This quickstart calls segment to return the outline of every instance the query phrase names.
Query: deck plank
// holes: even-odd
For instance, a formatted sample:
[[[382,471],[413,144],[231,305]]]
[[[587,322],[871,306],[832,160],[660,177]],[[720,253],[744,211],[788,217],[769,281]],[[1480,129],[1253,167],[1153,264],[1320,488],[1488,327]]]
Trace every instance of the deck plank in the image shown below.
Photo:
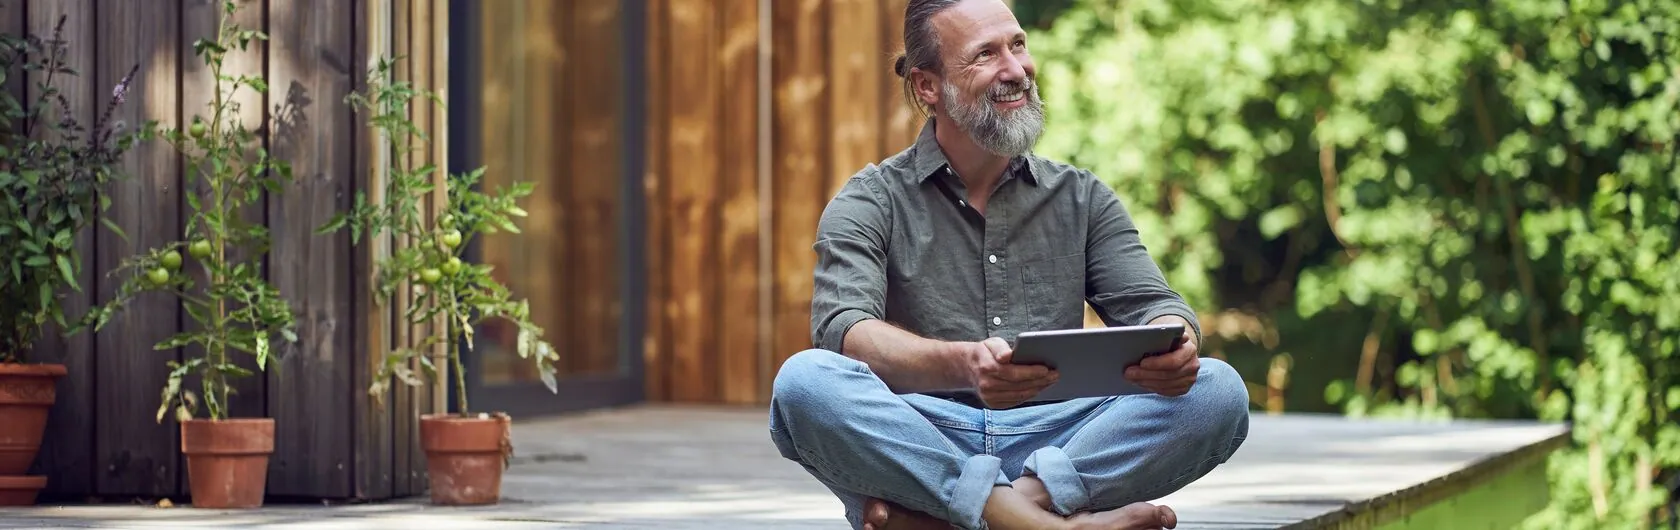
[[[435,508],[419,498],[387,503],[328,507],[284,505],[246,513],[117,506],[62,506],[0,511],[0,527],[63,528],[108,528],[111,521],[122,521],[124,527],[283,525],[288,528],[340,528],[366,524],[392,528],[407,523],[470,525],[475,528],[741,528],[846,529],[839,502],[795,464],[780,458],[765,433],[765,412],[760,408],[648,406],[521,422],[515,428],[516,461],[505,481],[502,505],[478,508]],[[1437,479],[1480,461],[1564,436],[1564,426],[1517,422],[1420,423],[1352,420],[1335,416],[1254,416],[1248,441],[1232,460],[1192,486],[1158,501],[1173,507],[1180,516],[1180,529],[1281,528],[1338,512],[1349,505]]]

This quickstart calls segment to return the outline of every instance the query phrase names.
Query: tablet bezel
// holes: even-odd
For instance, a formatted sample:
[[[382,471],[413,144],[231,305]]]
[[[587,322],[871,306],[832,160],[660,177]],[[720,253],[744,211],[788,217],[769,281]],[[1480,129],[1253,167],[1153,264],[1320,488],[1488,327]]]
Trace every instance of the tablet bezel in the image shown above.
[[[1053,401],[1087,397],[1105,397],[1152,393],[1124,377],[1124,370],[1147,357],[1177,350],[1186,328],[1178,323],[1164,324],[1094,328],[1081,328],[1024,332],[1018,335],[1010,362],[1017,364],[1042,364],[1058,369],[1059,380],[1027,402]]]

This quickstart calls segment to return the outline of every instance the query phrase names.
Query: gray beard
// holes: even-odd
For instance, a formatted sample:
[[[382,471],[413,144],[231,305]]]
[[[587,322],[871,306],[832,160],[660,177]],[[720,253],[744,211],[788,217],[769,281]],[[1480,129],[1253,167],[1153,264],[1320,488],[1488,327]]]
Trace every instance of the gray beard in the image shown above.
[[[982,97],[970,104],[963,103],[955,86],[942,80],[943,105],[949,117],[982,148],[998,156],[1010,157],[1028,154],[1036,144],[1042,132],[1045,114],[1036,84],[1029,79],[1015,83],[995,85]],[[1027,89],[1025,106],[1003,113],[990,102],[993,96],[1010,92],[1024,84]]]

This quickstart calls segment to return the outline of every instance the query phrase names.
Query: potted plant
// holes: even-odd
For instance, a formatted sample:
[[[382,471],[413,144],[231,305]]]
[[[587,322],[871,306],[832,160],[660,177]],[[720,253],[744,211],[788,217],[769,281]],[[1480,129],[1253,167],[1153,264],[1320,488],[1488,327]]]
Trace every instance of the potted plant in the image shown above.
[[[376,261],[375,300],[384,305],[397,289],[411,289],[413,303],[403,314],[408,323],[423,324],[443,316],[443,332],[396,345],[385,357],[369,391],[378,400],[388,389],[393,378],[415,387],[426,383],[409,366],[416,362],[428,380],[437,376],[436,364],[426,353],[442,343],[457,395],[456,412],[427,414],[420,418],[421,443],[427,458],[431,501],[441,505],[479,505],[499,502],[502,473],[511,458],[510,417],[503,412],[474,412],[469,405],[461,350],[472,350],[475,327],[490,319],[502,319],[517,326],[517,353],[533,362],[551,392],[557,391],[552,362],[559,357],[542,337],[543,330],[531,321],[527,302],[513,300],[509,290],[492,276],[490,265],[464,263],[461,256],[465,243],[480,233],[519,232],[511,219],[527,215],[515,202],[532,191],[533,185],[525,181],[490,194],[478,188],[485,168],[445,177],[447,204],[430,223],[423,212],[424,197],[434,189],[432,165],[412,167],[404,161],[426,135],[408,120],[410,102],[422,98],[438,102],[436,94],[390,80],[392,61],[381,58],[370,72],[365,93],[351,93],[345,101],[369,115],[368,124],[377,130],[392,163],[381,202],[371,203],[360,193],[353,208],[329,221],[320,232],[350,228],[354,244],[363,236],[402,235],[411,243]]]
[[[65,364],[45,361],[59,355],[32,355],[51,324],[66,336],[79,330],[64,318],[65,287],[79,292],[83,261],[75,240],[111,202],[100,193],[106,184],[118,177],[117,162],[144,133],[110,120],[115,110],[125,99],[134,69],[114,88],[112,99],[90,126],[79,121],[57,83],[78,73],[64,62],[69,47],[62,37],[65,18],[61,16],[49,40],[35,36],[0,35],[0,84],[8,79],[34,81],[27,105],[9,91],[0,91],[0,327],[0,467],[0,505],[33,505],[38,490],[46,485],[46,476],[25,476],[35,459],[56,394],[56,381],[69,373]]]
[[[237,7],[230,0],[224,4],[215,40],[195,40],[193,50],[207,65],[217,83],[208,118],[194,116],[186,128],[168,128],[161,133],[181,154],[191,182],[185,195],[190,209],[183,241],[174,242],[125,260],[118,272],[127,272],[115,298],[98,312],[96,327],[137,294],[153,291],[172,293],[197,325],[156,344],[157,351],[197,345],[186,350],[191,357],[182,362],[170,361],[171,371],[163,390],[156,419],[160,424],[172,410],[179,425],[181,450],[186,457],[192,507],[203,508],[254,508],[263,505],[269,457],[273,449],[274,423],[272,418],[228,418],[232,378],[253,376],[252,371],[234,362],[234,355],[252,355],[258,370],[266,370],[276,338],[295,343],[294,314],[285,299],[264,279],[261,264],[270,240],[265,226],[243,222],[242,210],[290,178],[288,165],[267,155],[257,134],[243,125],[235,97],[242,88],[266,93],[267,86],[260,77],[223,74],[223,62],[228,51],[246,49],[252,41],[267,39],[262,32],[242,29],[230,22]],[[180,270],[188,256],[203,272],[205,283],[201,286]],[[189,375],[197,375],[199,392],[182,388]]]

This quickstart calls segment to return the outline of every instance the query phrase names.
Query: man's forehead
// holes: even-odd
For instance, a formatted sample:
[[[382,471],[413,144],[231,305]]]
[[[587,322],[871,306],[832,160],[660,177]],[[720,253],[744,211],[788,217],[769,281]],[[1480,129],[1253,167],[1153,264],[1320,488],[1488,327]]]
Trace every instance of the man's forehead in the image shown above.
[[[1024,32],[1010,8],[1001,0],[964,0],[942,11],[933,17],[934,24],[943,41],[952,46],[962,48],[973,47],[985,42],[1013,37]]]

